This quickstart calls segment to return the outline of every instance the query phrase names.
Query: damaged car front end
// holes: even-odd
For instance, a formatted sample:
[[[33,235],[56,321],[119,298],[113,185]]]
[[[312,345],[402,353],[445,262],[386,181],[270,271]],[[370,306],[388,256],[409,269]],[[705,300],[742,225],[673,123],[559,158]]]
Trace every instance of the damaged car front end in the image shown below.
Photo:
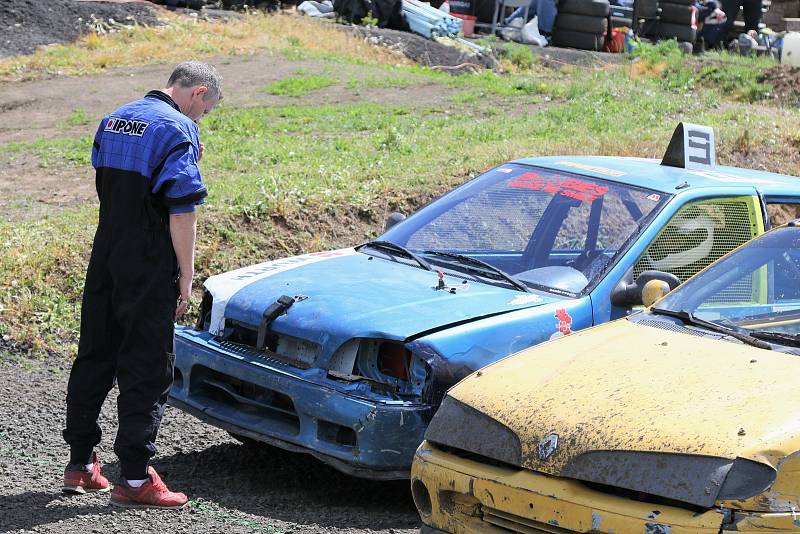
[[[800,532],[800,394],[795,377],[800,370],[800,228],[789,226],[771,231],[720,260],[643,312],[510,357],[471,375],[448,393],[416,454],[411,476],[413,497],[429,532],[465,533],[594,532],[673,534],[696,532]]]

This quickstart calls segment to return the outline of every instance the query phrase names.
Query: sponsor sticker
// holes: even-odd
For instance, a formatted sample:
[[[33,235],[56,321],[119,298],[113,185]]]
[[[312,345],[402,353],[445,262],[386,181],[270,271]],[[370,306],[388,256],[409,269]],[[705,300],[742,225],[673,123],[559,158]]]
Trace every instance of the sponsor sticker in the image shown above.
[[[554,316],[558,321],[556,325],[559,332],[564,335],[569,335],[571,332],[571,328],[572,318],[566,309],[562,308],[556,310]]]
[[[105,126],[104,131],[108,132],[135,136],[142,137],[142,136],[149,125],[149,123],[143,121],[113,117],[109,117]]]
[[[516,297],[509,302],[510,305],[523,305],[535,303],[539,303],[543,302],[543,298],[537,295],[529,294],[527,295],[521,295]]]
[[[609,189],[608,187],[577,179],[563,176],[556,174],[549,177],[545,177],[538,173],[534,172],[525,172],[510,182],[509,186],[515,188],[528,189],[546,192],[554,195],[559,194],[563,196],[579,200],[583,202],[592,202],[599,197],[604,195]]]
[[[626,176],[625,172],[620,171],[604,167],[585,164],[569,161],[558,161],[554,164],[596,173],[614,177]]]

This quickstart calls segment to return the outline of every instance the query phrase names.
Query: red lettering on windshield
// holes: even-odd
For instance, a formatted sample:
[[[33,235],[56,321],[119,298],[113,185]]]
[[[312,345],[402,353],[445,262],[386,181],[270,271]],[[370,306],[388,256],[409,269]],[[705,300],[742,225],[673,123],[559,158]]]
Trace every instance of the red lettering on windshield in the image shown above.
[[[609,189],[608,187],[572,178],[562,177],[557,174],[547,178],[535,172],[526,172],[516,177],[509,185],[510,187],[535,190],[553,194],[559,194],[562,196],[579,200],[583,202],[592,202],[599,197],[604,195]]]

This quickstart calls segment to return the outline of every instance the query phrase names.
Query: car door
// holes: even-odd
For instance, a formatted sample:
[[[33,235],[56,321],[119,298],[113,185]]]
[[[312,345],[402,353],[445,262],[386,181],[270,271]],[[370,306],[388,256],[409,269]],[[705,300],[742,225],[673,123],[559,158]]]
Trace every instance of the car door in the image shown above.
[[[675,208],[672,216],[657,232],[647,245],[643,253],[627,259],[629,267],[620,280],[611,279],[605,281],[600,292],[593,294],[596,323],[624,316],[630,313],[635,306],[613,304],[611,294],[618,283],[626,280],[632,284],[642,272],[653,270],[671,274],[683,282],[727,253],[764,232],[765,226],[762,207],[757,195],[740,195],[690,200]],[[758,290],[749,286],[738,290],[748,292]],[[606,305],[596,305],[602,301]],[[735,299],[733,293],[730,298]]]

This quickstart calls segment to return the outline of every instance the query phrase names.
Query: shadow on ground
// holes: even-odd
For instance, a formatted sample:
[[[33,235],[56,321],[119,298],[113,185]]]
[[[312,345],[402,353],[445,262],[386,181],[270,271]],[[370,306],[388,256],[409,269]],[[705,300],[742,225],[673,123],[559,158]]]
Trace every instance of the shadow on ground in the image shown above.
[[[180,453],[158,459],[154,466],[172,486],[186,491],[190,498],[212,501],[222,506],[255,515],[267,514],[271,518],[299,524],[317,524],[321,526],[345,526],[356,529],[410,528],[417,525],[418,521],[407,481],[373,481],[356,478],[340,473],[308,455],[288,452],[271,446],[258,444],[244,445],[230,443],[209,447],[200,452]],[[354,514],[353,509],[359,509],[362,513]]]
[[[231,511],[302,525],[374,530],[415,528],[419,524],[407,481],[370,481],[344,475],[308,455],[293,453],[265,445],[244,445],[228,443],[209,447],[201,451],[184,452],[158,458],[153,464],[170,488],[186,492],[199,509],[209,502]],[[64,496],[56,492],[34,492],[3,497],[0,514],[7,516],[0,523],[0,532],[20,529],[25,530],[89,515],[99,519],[120,509],[108,505],[108,495]],[[104,465],[104,472],[113,482],[119,474],[118,464],[113,462]],[[3,509],[8,511],[25,509],[36,510],[35,514],[2,514]]]

